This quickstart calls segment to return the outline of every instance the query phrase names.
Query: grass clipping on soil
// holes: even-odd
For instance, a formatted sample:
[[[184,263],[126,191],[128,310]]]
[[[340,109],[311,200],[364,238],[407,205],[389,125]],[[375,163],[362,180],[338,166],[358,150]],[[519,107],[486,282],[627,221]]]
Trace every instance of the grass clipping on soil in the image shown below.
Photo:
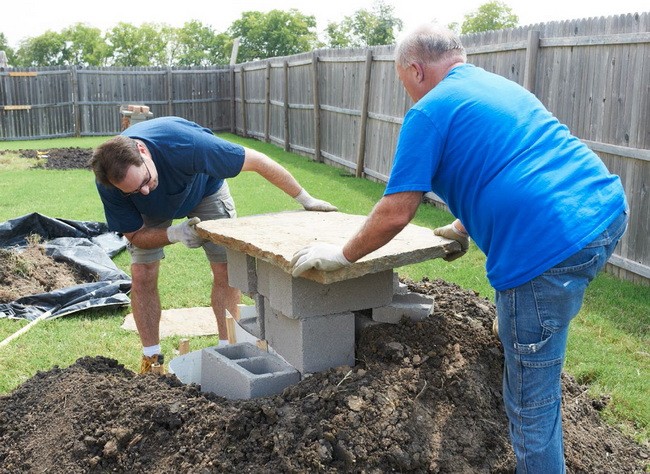
[[[40,236],[33,235],[28,238],[28,245],[23,249],[0,249],[0,303],[8,303],[25,296],[49,292],[77,284],[80,279],[77,271],[68,264],[54,261],[50,256],[46,255],[44,247],[40,244]]]

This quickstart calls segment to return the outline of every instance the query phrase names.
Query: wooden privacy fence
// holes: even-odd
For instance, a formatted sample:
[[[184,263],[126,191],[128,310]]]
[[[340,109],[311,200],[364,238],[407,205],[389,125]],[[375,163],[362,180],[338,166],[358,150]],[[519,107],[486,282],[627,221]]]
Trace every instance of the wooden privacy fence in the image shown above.
[[[104,136],[120,133],[120,105],[143,104],[149,106],[154,116],[175,115],[182,116],[215,130],[225,130],[230,128],[230,69],[225,67],[186,69],[158,68],[33,68],[29,70],[9,69],[5,71],[0,70],[0,138],[12,140],[78,136]]]
[[[387,181],[402,119],[412,104],[394,72],[393,45],[363,49],[326,50],[241,64],[232,67],[180,71],[168,69],[91,69],[39,70],[36,76],[8,76],[12,71],[1,71],[0,114],[0,135],[9,139],[80,135],[106,135],[119,132],[119,105],[138,102],[150,106],[155,116],[181,115],[217,131],[225,130],[277,144],[286,149],[381,182]],[[650,203],[648,197],[650,172],[650,13],[539,24],[520,28],[462,36],[471,63],[511,79],[532,91],[559,119],[601,156],[611,171],[621,176],[631,208],[630,226],[610,263],[609,270],[623,278],[646,283],[650,282]],[[17,84],[31,84],[41,78],[42,87],[24,85],[25,92]]]
[[[529,89],[576,135],[598,153],[612,172],[620,175],[626,189],[631,211],[630,227],[610,261],[609,270],[624,278],[645,283],[650,280],[650,203],[648,197],[650,179],[650,13],[549,23],[520,28],[465,36],[461,39],[468,52],[468,62],[511,79]],[[232,132],[280,144],[286,149],[344,168],[355,174],[385,182],[390,172],[393,153],[404,114],[412,104],[394,72],[393,46],[366,49],[328,50],[237,65],[233,73],[234,103]]]

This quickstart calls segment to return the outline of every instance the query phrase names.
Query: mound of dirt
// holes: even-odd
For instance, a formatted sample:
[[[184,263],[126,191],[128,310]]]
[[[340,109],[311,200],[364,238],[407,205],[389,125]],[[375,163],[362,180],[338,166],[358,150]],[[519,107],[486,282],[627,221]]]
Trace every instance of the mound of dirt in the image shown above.
[[[44,166],[47,169],[90,169],[88,162],[92,155],[92,150],[83,148],[74,147],[62,148],[44,150],[18,150],[19,157],[30,159],[46,159]],[[0,155],[9,152],[0,150]]]
[[[46,293],[78,284],[85,281],[83,275],[71,265],[54,261],[50,256],[46,255],[42,246],[38,243],[38,239],[32,239],[23,250],[0,248],[0,303],[8,303],[25,296]]]
[[[64,473],[109,472],[149,473],[198,472],[367,472],[444,472],[453,473],[512,472],[514,463],[501,396],[502,349],[490,331],[495,306],[474,293],[444,281],[407,282],[411,290],[436,296],[436,312],[425,321],[368,327],[358,342],[356,367],[334,369],[310,376],[276,396],[250,400],[232,401],[199,391],[196,385],[182,385],[174,375],[136,375],[114,360],[100,356],[83,358],[67,368],[38,373],[0,401],[0,472],[51,472]],[[585,387],[564,376],[564,426],[569,473],[642,473],[650,455],[648,448],[638,445],[602,421],[598,412],[607,401],[588,399]]]

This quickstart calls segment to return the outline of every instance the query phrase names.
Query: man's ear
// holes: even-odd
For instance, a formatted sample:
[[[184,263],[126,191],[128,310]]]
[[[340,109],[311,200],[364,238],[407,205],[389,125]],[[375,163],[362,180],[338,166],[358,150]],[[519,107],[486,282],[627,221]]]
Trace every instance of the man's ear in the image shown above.
[[[425,70],[422,64],[415,62],[417,63],[412,63],[410,67],[413,68],[413,73],[417,83],[421,83],[424,81],[425,77]]]

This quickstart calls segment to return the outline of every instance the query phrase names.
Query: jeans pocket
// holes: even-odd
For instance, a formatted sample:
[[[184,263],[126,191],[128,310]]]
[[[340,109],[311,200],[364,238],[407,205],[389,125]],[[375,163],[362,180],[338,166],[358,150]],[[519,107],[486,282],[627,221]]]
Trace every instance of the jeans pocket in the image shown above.
[[[554,403],[561,399],[561,386],[559,382],[563,365],[563,358],[559,358],[543,361],[527,360],[523,357],[521,361],[522,379],[522,409],[540,407]]]
[[[528,343],[521,343],[514,341],[513,345],[515,352],[521,355],[527,355],[534,354],[540,351],[544,346],[550,338],[552,334],[542,327],[542,333],[540,342]]]

